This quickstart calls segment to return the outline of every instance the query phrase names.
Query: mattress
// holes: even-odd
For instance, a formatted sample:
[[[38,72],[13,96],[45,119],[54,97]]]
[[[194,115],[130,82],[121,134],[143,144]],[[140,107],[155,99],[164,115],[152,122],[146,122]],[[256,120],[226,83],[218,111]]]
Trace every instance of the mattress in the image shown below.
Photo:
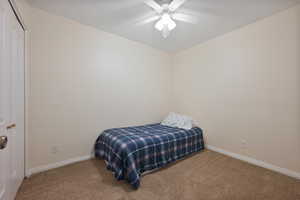
[[[201,128],[195,127],[189,130],[166,126],[159,124],[151,124],[149,125],[109,129],[104,131],[97,139],[95,145],[95,156],[105,160],[107,165],[107,169],[111,170],[117,180],[127,180],[136,190],[140,185],[140,178],[142,173],[162,167],[168,164],[183,158],[193,153],[198,152],[204,149],[203,134]]]

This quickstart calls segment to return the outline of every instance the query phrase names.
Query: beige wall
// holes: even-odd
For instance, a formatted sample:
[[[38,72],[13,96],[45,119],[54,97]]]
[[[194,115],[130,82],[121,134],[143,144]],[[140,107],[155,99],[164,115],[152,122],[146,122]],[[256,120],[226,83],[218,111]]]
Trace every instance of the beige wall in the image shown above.
[[[249,156],[262,161],[298,172],[300,172],[300,5],[245,27],[179,53],[173,56],[173,110],[191,115],[205,131],[206,140],[207,144],[236,153]]]
[[[110,34],[95,29],[61,17],[52,15],[37,9],[32,9],[30,25],[31,51],[30,81],[28,147],[28,167],[32,168],[91,154],[96,137],[105,129],[109,128],[158,122],[169,112],[170,85],[171,81],[170,67],[170,56],[163,52],[129,40]]]
[[[32,168],[90,154],[95,139],[103,129],[114,127],[155,122],[159,121],[168,111],[172,110],[191,115],[204,130],[207,144],[244,155],[295,171],[300,172],[300,119],[300,6],[290,9],[174,55],[170,55],[135,42],[130,41],[60,17],[51,15],[39,10],[30,8],[24,3],[20,7],[29,31],[27,36],[28,58],[27,62],[29,103],[28,110],[27,145],[28,149],[27,168]],[[57,147],[58,153],[52,153],[53,147]],[[173,67],[169,67],[171,58]],[[172,102],[172,108],[167,105]]]

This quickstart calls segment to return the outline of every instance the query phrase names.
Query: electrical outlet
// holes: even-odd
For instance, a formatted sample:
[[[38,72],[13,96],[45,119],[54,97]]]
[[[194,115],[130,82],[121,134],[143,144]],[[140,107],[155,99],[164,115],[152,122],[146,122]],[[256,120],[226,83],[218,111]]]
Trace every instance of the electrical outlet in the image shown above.
[[[53,154],[57,154],[59,151],[59,147],[57,146],[52,146],[51,149],[51,153]]]
[[[247,148],[247,141],[243,139],[241,142],[242,146],[242,148]]]

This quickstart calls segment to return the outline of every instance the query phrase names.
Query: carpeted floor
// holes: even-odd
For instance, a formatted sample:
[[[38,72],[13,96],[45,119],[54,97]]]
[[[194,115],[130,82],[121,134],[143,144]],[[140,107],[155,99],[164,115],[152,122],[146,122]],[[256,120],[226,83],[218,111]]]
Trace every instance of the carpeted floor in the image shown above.
[[[205,150],[205,151],[178,162],[165,168],[142,177],[141,186],[138,190],[133,190],[130,185],[123,181],[117,182],[111,173],[107,171],[103,160],[95,160],[95,159],[82,162],[49,171],[35,175],[24,181],[17,196],[17,200],[159,200],[157,199],[165,200],[234,200],[300,200],[300,181],[226,156],[211,151]]]

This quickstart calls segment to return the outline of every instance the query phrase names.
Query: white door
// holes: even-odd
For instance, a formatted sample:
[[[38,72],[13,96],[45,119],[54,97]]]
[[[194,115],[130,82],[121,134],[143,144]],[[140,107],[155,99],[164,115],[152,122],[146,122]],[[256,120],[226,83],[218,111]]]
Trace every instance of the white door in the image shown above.
[[[24,32],[17,20],[10,5],[7,0],[0,0],[0,65],[0,144],[0,200],[13,200],[24,177]]]
[[[12,150],[11,151],[11,161],[10,174],[12,182],[12,193],[14,197],[17,191],[23,180],[24,176],[24,128],[25,130],[24,121],[24,32],[21,26],[17,21],[15,16],[13,16],[9,32],[11,39],[11,47],[12,47],[10,55],[11,71],[11,89],[10,93],[11,99],[10,104],[11,108],[10,110],[11,116],[9,124],[13,126],[8,131],[8,133],[11,137],[11,141],[10,145]]]
[[[8,66],[8,58],[7,60],[8,53],[5,49],[7,45],[7,40],[6,42],[7,34],[7,17],[8,19],[7,10],[8,8],[6,3],[2,0],[0,0],[0,57],[0,100],[0,200],[10,199],[10,182],[9,178],[10,160],[10,152],[9,145],[4,143],[11,142],[6,128],[8,122],[7,120],[9,117],[9,104],[10,76],[7,75],[10,74]]]

